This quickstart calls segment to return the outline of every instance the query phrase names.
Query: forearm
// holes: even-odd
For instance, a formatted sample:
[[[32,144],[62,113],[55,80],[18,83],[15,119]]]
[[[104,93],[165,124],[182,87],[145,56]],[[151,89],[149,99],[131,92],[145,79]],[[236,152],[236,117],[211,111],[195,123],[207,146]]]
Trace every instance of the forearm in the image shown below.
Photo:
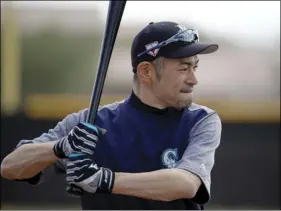
[[[12,179],[25,179],[30,178],[34,176],[46,168],[54,163],[58,160],[53,151],[53,147],[56,142],[47,142],[49,143],[27,144],[22,146],[17,149],[5,157],[1,165],[1,174],[3,178],[14,180]]]
[[[138,173],[134,174],[128,173],[116,173],[115,177],[115,181],[112,193],[119,194],[129,195],[147,199],[165,201],[170,201],[183,198],[193,198],[197,190],[200,185],[200,179],[188,172],[184,170],[178,169],[166,169],[145,173]]]

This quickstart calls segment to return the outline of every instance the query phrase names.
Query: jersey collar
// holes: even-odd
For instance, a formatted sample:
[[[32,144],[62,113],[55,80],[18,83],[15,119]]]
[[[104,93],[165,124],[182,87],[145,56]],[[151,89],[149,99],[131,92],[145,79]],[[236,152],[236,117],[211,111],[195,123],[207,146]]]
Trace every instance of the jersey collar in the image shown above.
[[[128,99],[128,103],[134,107],[134,108],[142,110],[146,112],[162,115],[166,114],[170,112],[178,112],[180,111],[173,108],[167,108],[161,109],[153,107],[144,103],[138,98],[134,92],[133,90],[131,93],[131,94]]]

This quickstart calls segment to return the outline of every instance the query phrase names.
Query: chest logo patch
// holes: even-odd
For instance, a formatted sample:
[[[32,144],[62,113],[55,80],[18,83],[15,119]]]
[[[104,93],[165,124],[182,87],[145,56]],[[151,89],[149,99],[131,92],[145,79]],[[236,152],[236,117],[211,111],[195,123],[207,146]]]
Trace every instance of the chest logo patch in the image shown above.
[[[163,165],[167,167],[168,168],[173,168],[175,167],[177,163],[179,158],[178,154],[177,149],[169,149],[165,150],[162,154],[162,161]]]

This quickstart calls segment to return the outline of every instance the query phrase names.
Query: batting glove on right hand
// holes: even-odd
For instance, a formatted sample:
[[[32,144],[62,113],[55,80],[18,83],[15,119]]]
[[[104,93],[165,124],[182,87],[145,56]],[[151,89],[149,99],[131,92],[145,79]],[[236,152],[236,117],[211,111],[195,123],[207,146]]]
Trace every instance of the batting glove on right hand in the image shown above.
[[[89,193],[111,193],[114,185],[115,177],[115,173],[112,171],[110,169],[98,166],[92,159],[91,157],[85,154],[77,153],[72,153],[69,158],[67,163],[66,180],[68,184],[72,189],[70,193],[76,195],[82,195],[82,190],[83,190]]]
[[[57,142],[54,146],[54,152],[57,157],[62,159],[64,158],[68,158],[70,154],[74,152],[78,152],[89,155],[93,155],[96,147],[96,145],[103,133],[103,131],[97,127],[93,125],[86,123],[81,122],[73,129],[72,129],[68,135]]]

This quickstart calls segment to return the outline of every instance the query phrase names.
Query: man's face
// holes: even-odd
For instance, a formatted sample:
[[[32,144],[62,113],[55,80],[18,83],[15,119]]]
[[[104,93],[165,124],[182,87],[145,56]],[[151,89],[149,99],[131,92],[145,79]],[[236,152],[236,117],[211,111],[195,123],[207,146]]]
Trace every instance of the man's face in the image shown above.
[[[151,88],[153,93],[157,99],[165,104],[166,106],[179,108],[188,107],[191,105],[192,101],[193,88],[198,82],[195,76],[196,69],[198,65],[199,60],[197,56],[193,56],[188,58],[176,59],[169,59],[165,58],[163,61],[163,65],[162,69],[158,75],[158,77],[153,77],[152,84]]]

